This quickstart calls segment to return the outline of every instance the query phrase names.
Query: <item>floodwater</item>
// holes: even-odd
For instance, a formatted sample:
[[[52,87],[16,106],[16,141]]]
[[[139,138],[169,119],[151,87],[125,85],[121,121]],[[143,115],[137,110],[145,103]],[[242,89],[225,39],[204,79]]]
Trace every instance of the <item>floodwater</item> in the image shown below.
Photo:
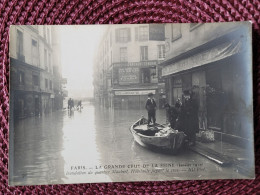
[[[13,177],[9,179],[11,185],[26,185],[68,183],[77,183],[123,181],[162,180],[234,178],[243,178],[243,176],[238,174],[233,167],[224,168],[191,151],[185,150],[177,155],[173,155],[164,153],[154,152],[140,146],[134,141],[128,128],[143,115],[147,115],[145,110],[116,110],[101,108],[89,103],[85,103],[82,111],[76,111],[68,112],[67,110],[54,112],[44,117],[33,117],[17,121],[14,125],[14,161],[11,169]],[[157,122],[161,123],[165,123],[165,110],[157,110]],[[201,166],[195,170],[193,166]],[[165,171],[167,167],[171,171]],[[149,170],[143,167],[148,166]]]

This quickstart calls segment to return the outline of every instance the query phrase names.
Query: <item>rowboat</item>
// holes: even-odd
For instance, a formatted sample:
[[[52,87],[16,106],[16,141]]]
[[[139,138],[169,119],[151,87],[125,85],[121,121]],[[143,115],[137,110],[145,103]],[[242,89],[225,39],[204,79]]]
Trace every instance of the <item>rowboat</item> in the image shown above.
[[[148,126],[148,121],[146,118],[142,117],[131,126],[130,129],[135,141],[140,145],[147,148],[152,149],[157,149],[171,152],[172,153],[176,153],[181,149],[184,144],[186,136],[183,132],[176,130],[172,129],[166,125],[162,125],[157,123],[151,126]]]

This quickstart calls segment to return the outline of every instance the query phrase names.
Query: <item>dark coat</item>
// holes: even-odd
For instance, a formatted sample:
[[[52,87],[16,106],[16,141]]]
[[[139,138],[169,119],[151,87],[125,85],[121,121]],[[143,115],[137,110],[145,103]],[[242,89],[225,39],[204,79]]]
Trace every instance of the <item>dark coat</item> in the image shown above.
[[[178,111],[175,107],[169,106],[171,107],[167,110],[166,115],[167,119],[169,122],[176,121],[176,120],[178,116]]]
[[[181,115],[182,126],[183,130],[187,132],[189,134],[193,134],[197,132],[198,132],[199,128],[198,111],[198,105],[194,100],[190,99],[189,100],[185,100],[185,101],[182,107],[181,112],[182,112]]]
[[[151,111],[155,111],[156,107],[156,103],[154,99],[152,99],[148,98],[146,102],[146,103],[145,107],[148,112]]]

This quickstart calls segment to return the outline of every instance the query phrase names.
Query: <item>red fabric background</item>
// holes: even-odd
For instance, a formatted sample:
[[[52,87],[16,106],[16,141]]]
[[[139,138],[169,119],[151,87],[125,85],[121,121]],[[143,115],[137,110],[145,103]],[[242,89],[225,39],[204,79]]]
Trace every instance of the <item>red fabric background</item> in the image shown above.
[[[25,193],[30,194],[72,194],[76,193],[81,194],[94,194],[98,193],[105,194],[114,194],[118,193],[123,194],[163,193],[186,194],[257,194],[260,190],[260,128],[259,122],[260,96],[260,87],[259,89],[260,74],[260,4],[259,0],[186,0],[150,0],[133,0],[129,1],[125,0],[62,0],[58,1],[44,0],[0,0],[0,103],[0,188],[0,192],[7,194],[21,194]],[[212,22],[235,21],[242,21],[249,20],[253,21],[254,81],[255,131],[256,173],[256,180],[226,180],[176,181],[154,182],[117,183],[95,184],[58,185],[15,187],[8,187],[8,120],[9,104],[8,85],[9,79],[8,32],[10,24],[98,24],[103,23],[107,24],[124,23],[151,23],[178,22],[182,23],[195,22]]]

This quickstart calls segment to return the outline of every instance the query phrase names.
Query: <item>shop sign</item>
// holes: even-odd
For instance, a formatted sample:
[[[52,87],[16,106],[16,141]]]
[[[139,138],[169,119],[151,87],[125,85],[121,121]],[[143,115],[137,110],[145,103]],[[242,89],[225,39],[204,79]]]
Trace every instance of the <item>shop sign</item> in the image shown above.
[[[155,66],[159,63],[158,62],[157,60],[151,60],[153,61],[148,61],[136,62],[120,63],[114,63],[114,66],[116,67],[129,66],[127,67],[132,66],[144,67],[147,66]]]
[[[156,94],[154,93],[157,91],[153,90],[143,90],[139,91],[115,91],[115,95],[122,95],[120,96],[127,95],[148,95],[150,93]]]
[[[149,24],[149,40],[164,41],[165,39],[165,28],[164,24]]]
[[[203,65],[220,60],[233,55],[237,53],[241,50],[242,46],[242,42],[240,41],[230,41],[232,42],[227,42],[205,51],[194,55],[176,62],[170,65],[163,67],[162,72],[162,76],[165,76],[189,69]]]
[[[119,84],[135,84],[139,83],[140,77],[139,75],[140,69],[136,67],[123,67],[118,69],[119,80]]]

